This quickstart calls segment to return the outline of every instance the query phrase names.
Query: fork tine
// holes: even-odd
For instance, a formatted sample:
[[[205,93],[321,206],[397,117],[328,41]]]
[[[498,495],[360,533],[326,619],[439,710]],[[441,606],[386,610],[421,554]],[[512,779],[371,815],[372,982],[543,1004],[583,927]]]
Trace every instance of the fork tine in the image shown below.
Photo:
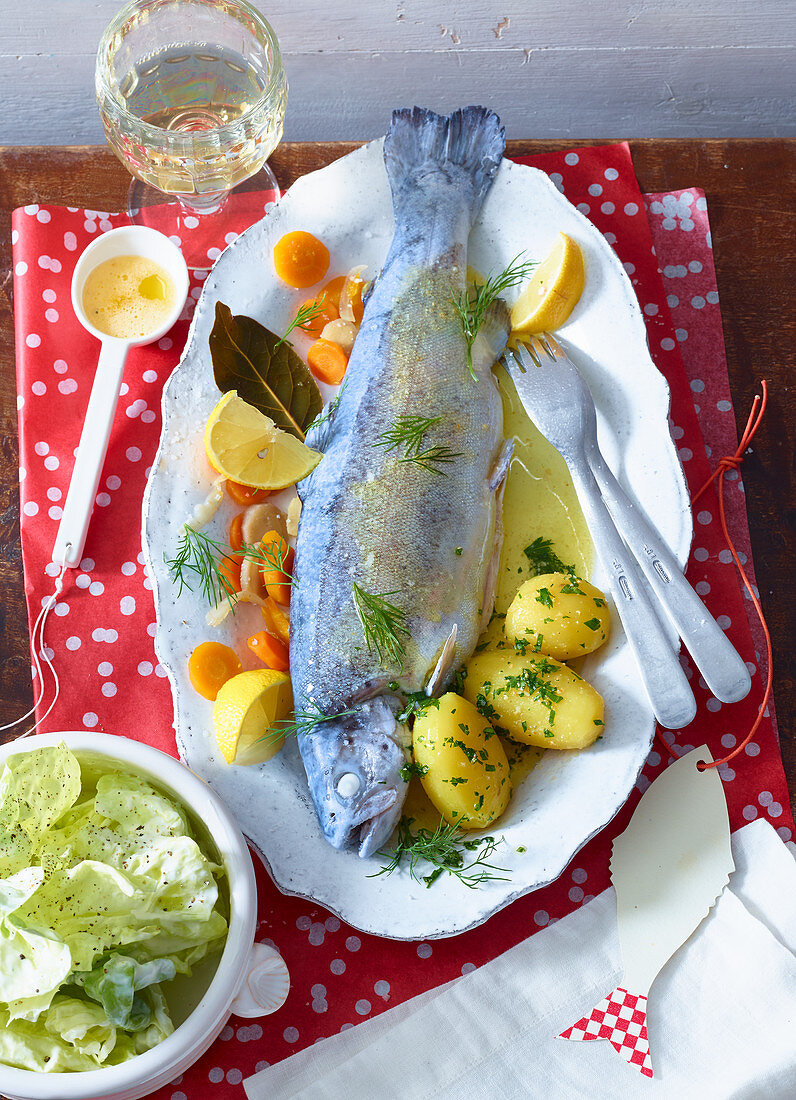
[[[517,342],[516,350],[512,353],[515,361],[518,361],[523,370],[527,370],[532,364],[537,367],[541,367],[541,361],[536,350],[530,343],[521,340]],[[527,362],[530,358],[531,362]]]
[[[535,335],[531,335],[529,338],[529,343],[538,361],[542,360],[544,358],[549,358],[549,355],[541,340]]]
[[[552,358],[557,359],[564,358],[565,354],[561,346],[551,333],[545,332],[540,334],[540,338],[544,345],[548,353]]]
[[[553,359],[555,359],[555,352],[548,341],[548,335],[545,333],[541,333],[538,338],[540,342],[545,349],[547,355]]]
[[[522,372],[525,370],[517,355],[516,350],[506,346],[502,354],[501,359],[507,370],[511,371],[512,368],[515,368]]]

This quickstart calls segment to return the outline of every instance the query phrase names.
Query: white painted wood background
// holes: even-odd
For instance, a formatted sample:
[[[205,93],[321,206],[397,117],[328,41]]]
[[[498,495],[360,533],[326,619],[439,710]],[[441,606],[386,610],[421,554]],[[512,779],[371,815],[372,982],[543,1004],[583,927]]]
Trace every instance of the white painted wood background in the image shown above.
[[[283,48],[290,89],[285,135],[288,140],[363,139],[383,133],[393,106],[416,103],[443,109],[478,101],[499,110],[510,137],[746,137],[796,135],[796,0],[346,0],[259,0],[258,6],[274,26]],[[93,97],[94,52],[103,28],[122,5],[116,0],[0,0],[0,144],[78,144],[104,141]]]

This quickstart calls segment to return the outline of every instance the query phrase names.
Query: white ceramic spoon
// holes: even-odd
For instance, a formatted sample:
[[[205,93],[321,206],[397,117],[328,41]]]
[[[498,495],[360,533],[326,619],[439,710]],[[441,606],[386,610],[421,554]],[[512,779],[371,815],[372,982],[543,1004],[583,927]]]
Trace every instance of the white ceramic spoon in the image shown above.
[[[52,561],[62,567],[75,568],[81,560],[96,493],[105,459],[126,359],[131,348],[152,343],[164,335],[179,317],[188,294],[189,274],[182,254],[171,240],[154,229],[140,226],[128,226],[109,231],[91,243],[80,256],[74,271],[71,287],[72,304],[76,315],[83,327],[101,342],[100,354],[67,496],[52,553]],[[174,303],[169,315],[158,328],[137,339],[122,339],[108,336],[96,328],[88,318],[83,307],[83,292],[88,275],[102,262],[120,256],[143,256],[161,265],[171,276],[175,291]]]

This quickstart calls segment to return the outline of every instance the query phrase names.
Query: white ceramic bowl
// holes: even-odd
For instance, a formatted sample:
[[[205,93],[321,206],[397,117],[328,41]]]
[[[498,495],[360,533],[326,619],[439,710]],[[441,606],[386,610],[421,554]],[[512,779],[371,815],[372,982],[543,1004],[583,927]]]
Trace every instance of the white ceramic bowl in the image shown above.
[[[11,1100],[136,1100],[167,1084],[197,1060],[218,1036],[230,1015],[231,1006],[249,970],[257,913],[256,883],[250,855],[241,831],[219,797],[188,768],[160,751],[126,738],[85,732],[68,732],[42,735],[0,747],[0,770],[10,755],[64,742],[72,752],[107,758],[108,762],[139,774],[173,796],[209,834],[226,872],[230,910],[228,937],[211,982],[191,1013],[166,1040],[124,1064],[85,1072],[46,1074],[0,1065],[0,1092]]]

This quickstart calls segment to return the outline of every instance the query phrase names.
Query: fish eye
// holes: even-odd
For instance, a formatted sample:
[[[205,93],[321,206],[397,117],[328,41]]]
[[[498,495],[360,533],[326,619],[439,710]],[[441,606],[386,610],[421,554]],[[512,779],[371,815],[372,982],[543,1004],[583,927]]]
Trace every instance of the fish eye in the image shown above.
[[[358,792],[362,783],[356,773],[348,772],[341,775],[337,783],[336,788],[338,795],[342,798],[348,799],[354,797]]]

